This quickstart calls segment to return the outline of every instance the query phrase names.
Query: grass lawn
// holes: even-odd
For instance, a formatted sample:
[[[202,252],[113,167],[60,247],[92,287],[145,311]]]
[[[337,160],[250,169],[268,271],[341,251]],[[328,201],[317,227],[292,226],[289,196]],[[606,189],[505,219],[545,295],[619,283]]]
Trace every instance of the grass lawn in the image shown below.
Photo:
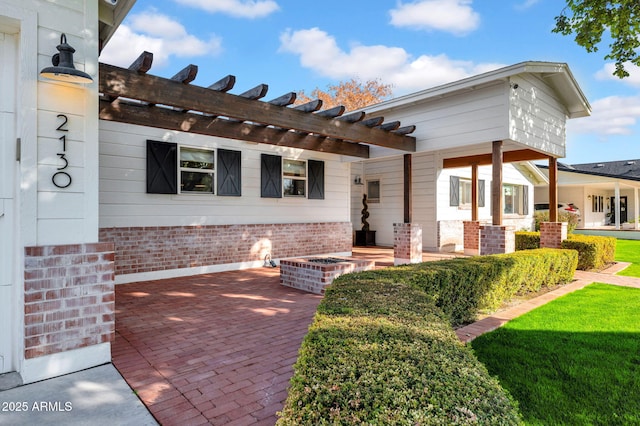
[[[631,262],[633,264],[619,273],[617,275],[640,277],[640,240],[625,240],[617,239],[615,261]]]
[[[626,288],[603,284],[591,284],[583,289],[559,298],[508,323],[503,327],[474,340],[471,345],[479,358],[518,402],[526,424],[537,425],[566,424],[621,425],[640,424],[640,308],[640,289]]]

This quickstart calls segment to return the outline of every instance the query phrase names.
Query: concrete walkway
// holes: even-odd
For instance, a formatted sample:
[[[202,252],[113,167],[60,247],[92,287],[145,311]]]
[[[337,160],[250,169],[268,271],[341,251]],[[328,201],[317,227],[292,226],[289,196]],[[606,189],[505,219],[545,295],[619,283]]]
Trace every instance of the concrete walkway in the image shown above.
[[[73,426],[77,425],[98,426],[133,425],[140,426],[157,425],[157,423],[111,363],[101,366],[0,392],[0,425],[27,426],[41,425],[46,426]]]
[[[466,343],[485,333],[492,331],[500,327],[509,321],[526,313],[555,299],[564,295],[583,288],[591,283],[598,282],[616,285],[636,288],[640,288],[640,278],[612,275],[629,266],[629,263],[620,262],[607,269],[599,273],[594,272],[576,271],[574,276],[575,280],[572,282],[535,298],[522,302],[511,308],[500,311],[476,322],[456,330],[456,333],[460,340]]]

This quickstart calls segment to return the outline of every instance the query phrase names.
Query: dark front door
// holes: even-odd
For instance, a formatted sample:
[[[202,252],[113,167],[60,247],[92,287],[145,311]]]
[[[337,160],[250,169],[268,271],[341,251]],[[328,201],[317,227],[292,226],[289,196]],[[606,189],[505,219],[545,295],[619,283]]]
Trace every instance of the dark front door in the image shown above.
[[[620,196],[620,224],[627,222],[628,218],[627,206],[627,202],[628,196]],[[611,223],[615,225],[615,197],[612,197],[611,200]]]

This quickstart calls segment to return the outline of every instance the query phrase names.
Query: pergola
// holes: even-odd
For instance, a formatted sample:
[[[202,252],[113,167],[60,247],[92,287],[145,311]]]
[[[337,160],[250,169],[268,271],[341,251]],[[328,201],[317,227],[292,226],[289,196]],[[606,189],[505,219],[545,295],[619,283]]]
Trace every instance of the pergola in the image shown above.
[[[261,84],[238,95],[227,93],[234,88],[236,78],[229,74],[206,88],[190,84],[196,78],[198,67],[191,64],[169,79],[146,74],[152,65],[153,55],[145,51],[126,69],[102,63],[99,64],[100,119],[119,122],[259,143],[290,147],[369,159],[369,145],[391,148],[406,152],[416,152],[416,139],[408,135],[414,132],[415,126],[402,127],[399,121],[385,122],[383,117],[368,118],[364,111],[345,114],[345,106],[340,106],[322,110],[322,100],[316,100],[300,105],[292,106],[297,98],[294,91],[265,102],[261,100],[267,95],[268,85]]]

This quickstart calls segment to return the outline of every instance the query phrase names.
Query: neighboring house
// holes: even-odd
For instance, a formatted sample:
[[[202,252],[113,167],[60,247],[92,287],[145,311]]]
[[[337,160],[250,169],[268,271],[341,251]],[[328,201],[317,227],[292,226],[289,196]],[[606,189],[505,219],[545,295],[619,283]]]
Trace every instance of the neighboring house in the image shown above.
[[[638,192],[640,188],[640,159],[568,165],[561,163],[558,167],[558,201],[574,203],[581,210],[581,221],[578,227],[586,229],[607,226],[612,226],[618,229],[640,229],[640,201]],[[548,201],[547,191],[545,185],[536,186],[535,193],[535,203],[543,203]],[[542,172],[548,175],[547,166],[539,166]]]
[[[351,253],[353,231],[360,228],[361,195],[365,189],[370,199],[370,222],[381,244],[395,245],[399,235],[413,246],[446,250],[474,247],[482,253],[508,250],[514,230],[531,226],[532,186],[545,179],[528,162],[548,158],[552,168],[565,153],[565,120],[590,114],[590,106],[565,63],[526,62],[384,102],[349,115],[338,109],[318,111],[314,104],[293,108],[288,94],[263,103],[264,86],[237,96],[230,94],[233,79],[225,78],[206,88],[189,84],[195,77],[195,67],[188,67],[171,80],[147,75],[151,58],[145,54],[128,69],[98,63],[98,51],[107,42],[134,2],[121,0],[114,6],[102,1],[0,0],[0,122],[0,373],[16,373],[26,384],[108,362],[115,328],[114,283],[262,266],[266,255],[276,258]],[[53,81],[40,74],[64,39],[75,48],[74,65],[94,78],[87,84]]]

